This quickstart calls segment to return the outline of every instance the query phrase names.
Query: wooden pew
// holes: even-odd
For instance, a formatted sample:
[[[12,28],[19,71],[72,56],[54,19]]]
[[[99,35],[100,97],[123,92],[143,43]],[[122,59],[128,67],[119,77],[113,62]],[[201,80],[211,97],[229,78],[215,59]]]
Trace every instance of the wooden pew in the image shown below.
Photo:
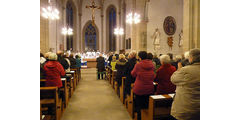
[[[62,99],[62,104],[63,102],[62,107],[63,105],[62,110],[63,112],[65,107],[66,108],[67,105],[69,100],[69,90],[67,85],[67,81],[66,78],[61,78],[62,84],[63,85],[60,89],[60,92],[63,94]],[[40,79],[40,87],[45,87],[45,86],[46,79]],[[42,86],[43,84],[44,86]]]
[[[164,95],[153,95],[149,97],[149,107],[150,108],[141,110],[141,114],[142,120],[158,120],[165,119],[165,120],[169,118],[170,116],[171,107],[173,100],[173,95],[175,94],[168,94]]]
[[[73,78],[73,90],[75,90],[77,85],[77,82],[75,81],[77,81],[75,73],[75,71],[69,71],[71,72],[66,72],[66,75],[70,75],[71,74]]]
[[[122,77],[122,85],[120,87],[120,99],[123,104],[125,104],[125,101],[124,96],[125,98],[124,93],[124,89],[126,88],[124,88],[126,77]]]
[[[72,68],[69,70],[74,71],[74,75],[76,82],[76,86],[78,84],[79,80],[79,76],[77,68]]]
[[[134,101],[133,90],[134,83],[132,83],[131,86],[131,92],[130,96],[127,96],[126,100],[125,104],[126,103],[125,105],[127,109],[128,112],[133,119],[134,117],[134,103],[133,99]]]
[[[115,88],[115,83],[117,70],[116,70],[112,71],[112,73],[111,82],[112,80],[111,84],[112,82],[112,87]]]
[[[67,90],[69,90],[67,86],[67,79],[65,78],[61,78],[63,86],[63,87],[60,88],[60,90],[63,94],[63,104],[62,111],[64,111],[68,104],[69,98],[69,91]]]
[[[60,98],[59,100],[58,93],[58,88],[56,87],[40,87],[40,102],[42,110],[42,114],[45,115],[51,115],[51,119],[52,118],[56,120],[60,120],[61,114],[61,106],[62,102]],[[48,109],[43,109],[46,108]]]

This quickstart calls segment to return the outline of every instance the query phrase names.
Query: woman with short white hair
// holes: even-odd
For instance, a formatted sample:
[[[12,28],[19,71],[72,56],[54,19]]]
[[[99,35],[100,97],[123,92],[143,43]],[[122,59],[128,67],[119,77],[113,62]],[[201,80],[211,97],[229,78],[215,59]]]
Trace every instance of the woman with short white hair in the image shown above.
[[[157,71],[156,74],[156,79],[155,79],[158,84],[156,94],[167,94],[174,93],[176,88],[176,87],[170,80],[171,76],[176,70],[176,68],[175,67],[171,65],[171,60],[169,56],[170,55],[162,55],[161,57],[160,55],[160,60],[162,65],[160,67]]]

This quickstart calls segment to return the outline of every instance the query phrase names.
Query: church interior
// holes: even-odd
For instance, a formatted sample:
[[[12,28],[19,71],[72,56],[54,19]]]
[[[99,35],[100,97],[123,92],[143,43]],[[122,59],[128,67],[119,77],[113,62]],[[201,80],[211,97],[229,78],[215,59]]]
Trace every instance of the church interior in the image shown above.
[[[40,120],[200,120],[200,0],[40,0]]]

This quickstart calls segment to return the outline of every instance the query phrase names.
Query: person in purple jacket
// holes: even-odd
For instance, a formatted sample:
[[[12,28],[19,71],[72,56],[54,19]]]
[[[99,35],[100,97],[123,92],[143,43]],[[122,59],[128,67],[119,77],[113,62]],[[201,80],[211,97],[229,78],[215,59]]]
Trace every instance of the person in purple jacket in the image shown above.
[[[133,71],[132,69],[131,75],[134,77],[136,77],[136,80],[134,84],[133,91],[133,92],[135,96],[135,103],[136,101],[135,107],[137,114],[137,116],[138,120],[141,120],[141,109],[143,109],[148,108],[149,96],[153,94],[154,94],[154,87],[153,82],[156,75],[154,74],[155,67],[152,61],[147,59],[147,52],[145,51],[140,51],[138,54],[140,62],[135,65]]]

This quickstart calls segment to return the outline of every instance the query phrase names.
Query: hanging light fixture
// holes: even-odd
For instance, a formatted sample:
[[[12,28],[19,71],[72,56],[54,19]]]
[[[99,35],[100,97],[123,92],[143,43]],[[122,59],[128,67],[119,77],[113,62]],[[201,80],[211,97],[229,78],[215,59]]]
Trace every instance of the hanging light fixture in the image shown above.
[[[52,1],[48,0],[48,2],[49,6],[45,8],[43,6],[42,11],[42,15],[44,18],[54,20],[59,19],[59,13],[58,9],[54,8],[54,7],[51,2]]]
[[[140,21],[140,14],[136,13],[133,14],[132,12],[130,13],[126,16],[126,22],[130,24],[135,23],[133,24],[137,24],[140,23],[141,19]]]
[[[123,28],[115,28],[114,30],[114,34],[117,35],[123,35],[124,33],[124,32]]]
[[[62,34],[65,35],[73,35],[73,29],[69,27],[65,27],[63,28],[62,29]]]

